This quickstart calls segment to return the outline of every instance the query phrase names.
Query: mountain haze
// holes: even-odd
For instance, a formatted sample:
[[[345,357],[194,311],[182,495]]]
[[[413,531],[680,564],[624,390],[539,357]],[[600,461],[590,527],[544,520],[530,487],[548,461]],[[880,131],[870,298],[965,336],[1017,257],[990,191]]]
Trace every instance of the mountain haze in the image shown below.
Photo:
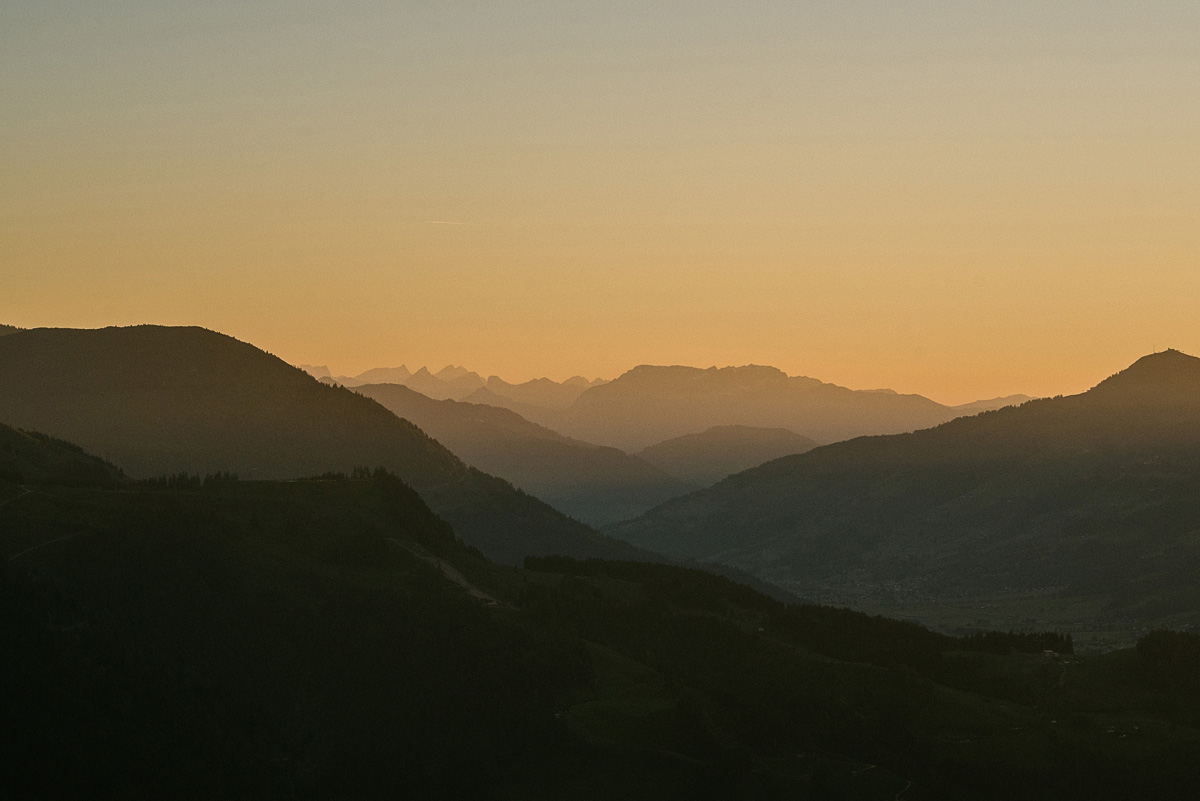
[[[589,380],[581,376],[575,376],[560,383],[546,378],[535,379],[519,384],[513,384],[493,375],[488,378],[485,387],[487,391],[518,404],[525,404],[550,409],[563,409],[570,405],[587,389],[607,383],[604,379]]]
[[[573,437],[634,451],[671,438],[704,431],[714,426],[737,425],[765,428],[786,428],[823,444],[866,434],[895,433],[933,426],[957,416],[953,410],[921,396],[875,391],[856,391],[804,377],[790,377],[776,368],[756,365],[707,369],[679,366],[638,366],[606,384],[590,388],[551,422],[539,421]]]
[[[745,426],[717,426],[697,434],[691,434],[664,441],[638,452],[638,456],[677,478],[702,486],[708,486],[726,477],[779,457],[806,452],[817,446],[811,439],[783,428],[756,428]]]
[[[529,554],[572,552],[600,555],[628,553],[627,546],[612,542],[498,479],[470,468],[411,423],[400,419],[373,401],[343,388],[328,386],[253,346],[205,329],[141,326],[93,330],[35,329],[0,337],[0,420],[74,442],[111,461],[136,478],[183,471],[205,474],[232,470],[244,478],[287,479],[345,470],[357,465],[389,468],[419,491],[433,509],[451,521],[464,538],[498,560],[516,561]]]
[[[536,415],[549,410],[559,410],[571,404],[585,389],[605,383],[602,379],[589,380],[578,375],[559,383],[543,377],[514,385],[492,374],[486,381],[477,373],[460,366],[449,365],[434,373],[425,366],[412,373],[405,365],[392,368],[373,368],[355,376],[332,376],[326,367],[300,366],[319,379],[329,378],[333,382],[350,388],[368,384],[397,384],[404,385],[436,400],[450,399],[510,408],[519,413],[530,410]]]
[[[374,368],[366,371],[355,378],[355,383],[403,383],[411,378],[412,374],[405,365],[392,368]]]
[[[696,488],[692,485],[676,479],[651,464],[616,449],[573,440],[526,420],[508,409],[448,400],[432,400],[405,386],[393,384],[369,384],[356,386],[353,390],[375,400],[399,416],[414,423],[469,464],[503,478],[566,513],[594,526],[631,518],[668,499]]]

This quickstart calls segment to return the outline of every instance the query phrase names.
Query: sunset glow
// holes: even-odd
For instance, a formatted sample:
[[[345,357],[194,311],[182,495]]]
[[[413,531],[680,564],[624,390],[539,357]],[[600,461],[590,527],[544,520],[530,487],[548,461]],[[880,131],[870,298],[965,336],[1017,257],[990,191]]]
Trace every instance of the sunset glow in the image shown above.
[[[856,388],[888,387],[953,403],[1018,392],[1039,395],[1078,392],[1154,349],[1200,353],[1200,35],[1200,6],[1163,0],[1137,3],[775,3],[323,3],[187,4],[12,2],[0,9],[0,324],[91,327],[148,322],[205,326],[253,342],[283,358],[353,374],[374,366],[458,364],[511,379],[614,376],[637,364],[764,364]]]

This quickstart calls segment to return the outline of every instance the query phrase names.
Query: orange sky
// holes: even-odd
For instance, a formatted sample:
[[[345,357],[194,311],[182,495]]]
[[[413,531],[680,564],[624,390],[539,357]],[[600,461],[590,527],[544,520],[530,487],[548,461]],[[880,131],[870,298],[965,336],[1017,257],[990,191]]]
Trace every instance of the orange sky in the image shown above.
[[[509,378],[615,375],[637,363],[765,364],[858,388],[889,387],[952,403],[1017,392],[1040,395],[1080,391],[1156,347],[1200,353],[1200,36],[1200,9],[1185,2],[1065,4],[1028,3],[836,4],[647,4],[521,3],[495,9],[475,4],[281,3],[196,8],[13,2],[0,15],[0,321],[18,325],[199,324],[248,340],[290,361],[319,363],[349,375],[379,365],[459,364]]]

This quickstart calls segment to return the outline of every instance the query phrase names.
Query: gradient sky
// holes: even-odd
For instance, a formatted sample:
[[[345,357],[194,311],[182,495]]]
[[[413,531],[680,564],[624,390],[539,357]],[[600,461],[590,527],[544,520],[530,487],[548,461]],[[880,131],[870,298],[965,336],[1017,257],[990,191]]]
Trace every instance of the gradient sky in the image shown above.
[[[953,403],[1014,392],[1053,394],[1079,391],[1155,348],[1200,349],[1200,3],[1187,2],[575,2],[71,2],[7,0],[0,5],[0,323],[86,327],[144,322],[204,325],[252,342],[290,361],[320,363],[349,375],[377,365],[461,364],[509,378],[615,375],[637,363],[765,364],[857,388],[890,387]]]

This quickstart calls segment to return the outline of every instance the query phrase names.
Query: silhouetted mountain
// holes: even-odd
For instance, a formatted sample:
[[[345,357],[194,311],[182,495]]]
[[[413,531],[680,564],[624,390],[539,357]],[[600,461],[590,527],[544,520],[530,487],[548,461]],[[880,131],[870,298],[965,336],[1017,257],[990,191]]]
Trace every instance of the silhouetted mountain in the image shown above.
[[[506,409],[449,400],[434,401],[405,386],[393,384],[358,385],[354,390],[375,400],[399,416],[414,423],[470,465],[509,481],[571,516],[595,526],[631,518],[668,499],[696,488],[676,479],[648,463],[619,450],[574,440],[535,424]]]
[[[41,434],[21,431],[0,423],[0,478],[16,485],[29,484],[49,484],[70,486],[114,487],[123,480],[123,475],[117,467],[86,453],[79,447]],[[8,500],[0,497],[0,503]]]
[[[416,427],[350,390],[328,386],[250,345],[204,329],[140,326],[94,330],[34,329],[0,338],[0,420],[76,442],[116,463],[134,477],[184,472],[205,474],[231,470],[245,478],[292,478],[346,470],[357,465],[388,467],[416,488],[437,512],[451,521],[465,539],[497,559],[515,561],[529,554],[560,553],[618,554],[627,546],[610,541],[501,480],[469,468]]]
[[[436,399],[460,399],[470,394],[484,385],[483,379],[477,374],[460,367],[448,366],[434,374],[425,366],[411,373],[405,365],[392,368],[373,368],[353,377],[343,375],[333,376],[325,383],[336,384],[351,388],[366,384],[381,384],[386,383],[406,385],[427,396]]]
[[[783,428],[757,428],[745,426],[716,426],[698,434],[689,434],[662,442],[640,451],[636,455],[677,478],[699,486],[708,486],[730,475],[783,456],[807,452],[817,445],[811,439]]]
[[[478,374],[467,372],[459,372],[461,368],[445,368],[436,376],[423,366],[403,383],[422,394],[437,400],[448,399],[460,400],[484,385],[483,379]],[[442,374],[448,376],[443,379]],[[356,384],[363,383],[356,380]]]
[[[632,542],[671,555],[726,562],[779,582],[803,595],[893,603],[1054,589],[1055,598],[1041,603],[1061,609],[1064,597],[1099,599],[1086,613],[1101,620],[1200,622],[1200,414],[1200,359],[1170,351],[1146,357],[1082,395],[1027,402],[910,434],[855,439],[778,460],[731,477],[709,489],[670,502],[612,531]],[[1067,617],[1086,614],[1079,604]]]
[[[379,470],[367,478],[287,481],[136,482],[117,491],[42,486],[0,507],[0,689],[5,702],[0,728],[6,794],[15,798],[198,798],[631,799],[635,801],[876,798],[981,799],[1191,798],[1195,794],[1200,637],[1157,631],[1125,653],[1073,656],[1070,637],[1043,632],[942,635],[914,624],[825,607],[783,604],[723,578],[677,567],[554,557],[527,560],[523,568],[496,568],[467,546],[400,480]]]
[[[355,377],[356,384],[363,383],[403,383],[411,378],[412,374],[405,365],[392,368],[372,368]]]
[[[668,439],[726,425],[788,429],[825,443],[867,434],[896,433],[935,425],[957,416],[953,410],[921,396],[877,391],[855,391],[806,377],[790,377],[776,368],[759,366],[710,368],[639,366],[603,386],[591,387],[553,421],[535,420],[573,437],[634,451]]]
[[[315,378],[319,379],[331,377],[331,373],[328,367],[323,365],[315,365],[301,364],[296,366]]]
[[[462,366],[448,365],[436,373],[434,376],[443,381],[450,383],[466,378],[474,380],[483,380],[475,373]]]
[[[395,368],[375,368],[356,376],[332,376],[334,382],[351,388],[367,384],[401,384],[436,400],[449,399],[509,408],[521,414],[527,411],[539,416],[547,410],[560,410],[571,404],[585,389],[605,383],[601,378],[593,381],[577,376],[560,383],[544,378],[513,385],[496,376],[489,377],[486,382],[476,373],[460,366],[449,365],[434,373],[424,367],[411,374],[405,366]]]
[[[10,334],[23,330],[17,327],[12,326],[0,324],[0,336],[4,336]]]
[[[548,409],[564,409],[574,402],[583,392],[593,386],[598,386],[608,382],[602,379],[589,380],[581,376],[575,376],[561,383],[545,378],[536,379],[518,384],[512,384],[494,375],[487,378],[486,389],[495,395],[516,403]]]
[[[972,416],[980,413],[1010,406],[1017,406],[1034,399],[1030,396],[1019,394],[996,398],[976,401],[951,407],[959,416]]]

